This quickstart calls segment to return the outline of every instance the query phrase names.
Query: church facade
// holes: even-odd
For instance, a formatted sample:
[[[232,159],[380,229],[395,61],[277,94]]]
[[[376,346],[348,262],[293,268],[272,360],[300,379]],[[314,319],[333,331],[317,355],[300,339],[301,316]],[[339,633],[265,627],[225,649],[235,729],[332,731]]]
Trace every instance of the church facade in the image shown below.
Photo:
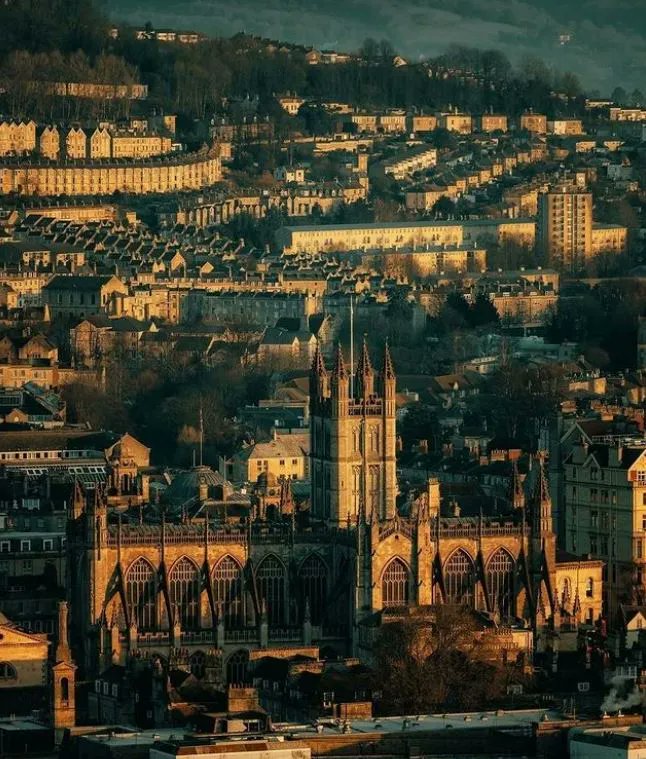
[[[181,512],[151,508],[137,518],[110,510],[100,490],[88,495],[78,488],[68,526],[69,587],[75,660],[85,677],[95,676],[111,663],[125,663],[133,657],[158,658],[224,684],[246,682],[249,662],[261,655],[369,656],[372,639],[368,631],[383,611],[445,603],[464,604],[478,610],[499,630],[528,629],[537,645],[557,649],[559,635],[584,623],[594,624],[601,617],[602,563],[579,557],[557,555],[547,477],[542,462],[537,462],[532,490],[527,495],[517,480],[505,513],[462,518],[443,505],[439,483],[432,479],[404,516],[397,508],[395,374],[387,347],[377,372],[365,344],[353,378],[339,349],[330,370],[317,351],[310,376],[311,438],[311,493],[309,513],[296,513],[286,483],[281,484],[279,497],[268,507],[267,489],[258,500],[262,505],[236,521],[210,517],[200,494]]]

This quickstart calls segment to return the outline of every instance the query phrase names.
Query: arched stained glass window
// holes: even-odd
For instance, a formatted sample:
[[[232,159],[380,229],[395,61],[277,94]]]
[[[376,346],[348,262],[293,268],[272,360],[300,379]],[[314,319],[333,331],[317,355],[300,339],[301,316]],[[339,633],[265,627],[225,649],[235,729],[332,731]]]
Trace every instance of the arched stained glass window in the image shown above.
[[[309,601],[311,620],[313,624],[317,625],[321,624],[324,614],[327,595],[327,568],[323,561],[317,556],[313,555],[307,558],[300,567],[299,573],[303,598],[303,609],[306,601]]]
[[[512,558],[506,550],[500,548],[491,557],[487,566],[487,586],[492,607],[499,610],[502,616],[507,616],[511,614],[513,609],[514,563]]]
[[[407,567],[401,559],[395,557],[388,565],[383,573],[382,584],[382,602],[383,606],[403,606],[408,604],[409,600],[409,573]]]
[[[234,628],[240,628],[244,623],[244,594],[242,570],[239,564],[230,556],[226,556],[218,562],[213,572],[213,593],[214,603],[221,606],[224,617],[225,627],[229,629]]]
[[[562,581],[562,586],[559,600],[562,610],[570,612],[573,600],[572,585],[570,578],[566,577]]]
[[[285,623],[285,591],[286,585],[284,565],[274,556],[267,556],[258,567],[256,573],[258,589],[261,600],[265,601],[267,609],[268,621],[271,626],[279,626]]]
[[[474,593],[474,566],[472,561],[468,554],[463,550],[459,549],[451,555],[445,564],[444,569],[444,580],[447,599],[450,603],[458,603],[473,606],[475,598]]]
[[[187,630],[199,628],[199,605],[200,587],[199,570],[193,562],[186,557],[181,557],[172,568],[169,578],[169,594],[172,607],[178,609],[182,628]]]
[[[157,624],[156,605],[156,589],[155,570],[145,558],[139,558],[129,568],[126,575],[126,596],[130,617],[136,621],[139,630],[144,631],[154,630]]]

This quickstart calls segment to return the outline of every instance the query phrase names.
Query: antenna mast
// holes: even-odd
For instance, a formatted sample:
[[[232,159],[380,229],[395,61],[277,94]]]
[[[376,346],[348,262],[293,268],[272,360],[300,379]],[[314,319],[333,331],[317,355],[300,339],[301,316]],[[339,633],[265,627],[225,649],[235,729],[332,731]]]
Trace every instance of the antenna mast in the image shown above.
[[[350,298],[350,398],[354,397],[354,315],[353,296],[351,293]]]
[[[203,466],[203,447],[204,435],[203,414],[202,401],[200,404],[199,430],[200,430],[199,434],[200,438],[200,453],[199,460],[200,466]]]

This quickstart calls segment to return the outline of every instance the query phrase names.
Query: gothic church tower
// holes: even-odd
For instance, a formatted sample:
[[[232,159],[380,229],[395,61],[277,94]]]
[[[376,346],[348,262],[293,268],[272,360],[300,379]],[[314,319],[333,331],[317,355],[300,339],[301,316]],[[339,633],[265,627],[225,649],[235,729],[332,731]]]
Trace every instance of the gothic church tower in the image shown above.
[[[318,348],[313,362],[310,381],[312,513],[332,525],[342,526],[361,518],[367,522],[388,520],[395,516],[397,487],[396,477],[395,376],[388,347],[384,350],[381,372],[374,371],[365,340],[354,377],[350,377],[341,349],[337,349],[333,368],[328,372]]]

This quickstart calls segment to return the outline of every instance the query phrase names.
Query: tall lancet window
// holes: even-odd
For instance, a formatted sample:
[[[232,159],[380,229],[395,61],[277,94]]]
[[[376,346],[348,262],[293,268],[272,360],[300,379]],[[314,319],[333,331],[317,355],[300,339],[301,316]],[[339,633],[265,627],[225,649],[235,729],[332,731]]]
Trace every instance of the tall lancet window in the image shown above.
[[[285,623],[285,592],[286,586],[285,569],[281,562],[274,556],[268,556],[261,562],[256,572],[259,594],[266,604],[267,609],[268,621],[271,626],[279,626]]]
[[[382,584],[382,604],[384,607],[393,606],[406,606],[409,602],[409,589],[410,583],[409,572],[405,564],[398,558],[394,558],[388,565],[383,573]]]
[[[129,568],[126,575],[126,601],[128,605],[130,618],[135,620],[140,631],[149,631],[156,629],[156,593],[155,570],[145,558],[139,558]]]
[[[321,624],[324,615],[327,592],[327,568],[323,561],[317,556],[313,555],[307,558],[303,563],[300,568],[299,574],[304,605],[307,600],[309,603],[312,623],[316,625]]]
[[[200,582],[199,570],[193,562],[186,557],[182,557],[174,566],[169,577],[169,591],[171,605],[179,610],[181,625],[183,629],[197,629],[199,625],[200,609],[199,610]]]
[[[475,601],[474,588],[474,567],[473,562],[467,553],[464,550],[460,549],[453,553],[446,563],[444,569],[444,580],[447,599],[450,603],[458,603],[473,606]]]
[[[213,595],[214,603],[221,607],[226,629],[242,627],[244,620],[244,600],[242,570],[239,564],[230,556],[226,556],[218,562],[213,572]]]
[[[509,616],[513,609],[514,571],[514,564],[513,560],[507,551],[500,547],[490,559],[487,568],[487,586],[490,597],[492,608],[498,609],[503,617]]]

